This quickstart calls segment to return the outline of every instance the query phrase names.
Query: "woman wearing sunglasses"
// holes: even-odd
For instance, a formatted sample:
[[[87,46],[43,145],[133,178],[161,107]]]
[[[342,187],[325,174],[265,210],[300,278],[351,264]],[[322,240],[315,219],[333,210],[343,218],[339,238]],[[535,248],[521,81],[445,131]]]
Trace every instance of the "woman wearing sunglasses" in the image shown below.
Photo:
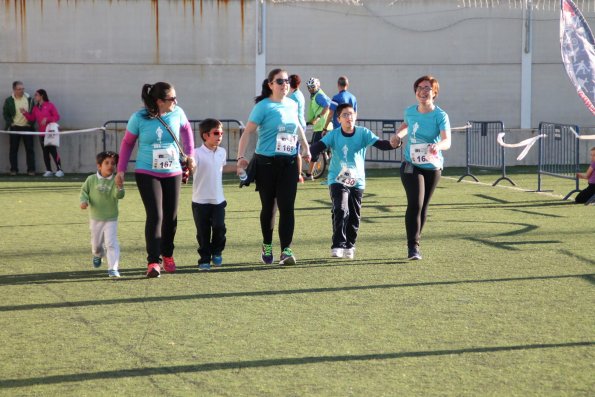
[[[310,161],[309,147],[303,130],[298,119],[297,104],[287,97],[289,86],[288,73],[281,69],[273,69],[262,84],[262,93],[255,98],[255,105],[249,116],[247,124],[239,142],[238,153],[238,175],[249,165],[244,156],[251,135],[258,134],[255,152],[256,172],[256,186],[260,196],[261,203],[260,222],[263,239],[261,257],[264,264],[272,264],[274,260],[272,244],[275,208],[275,202],[279,210],[279,235],[281,251],[278,264],[296,264],[296,259],[291,248],[295,222],[294,207],[297,190],[298,172],[297,163],[297,143],[299,138],[304,160]]]
[[[145,236],[147,255],[147,277],[160,277],[161,263],[166,272],[173,273],[176,269],[173,253],[174,249],[174,239],[177,227],[177,212],[183,171],[180,164],[179,148],[174,136],[183,142],[183,149],[188,158],[187,165],[191,172],[194,167],[193,153],[194,149],[194,141],[191,126],[183,110],[177,106],[176,92],[173,86],[165,82],[160,82],[153,84],[145,84],[142,89],[142,97],[144,108],[134,113],[128,121],[126,132],[121,144],[116,185],[123,186],[125,172],[134,147],[138,140],[138,150],[136,158],[135,175],[136,183],[146,211]]]
[[[396,144],[400,144],[401,139],[408,135],[404,156],[400,171],[401,179],[407,198],[407,207],[405,217],[408,251],[408,260],[421,260],[420,243],[421,233],[425,223],[430,200],[440,178],[444,160],[441,151],[450,149],[451,143],[451,135],[449,118],[446,112],[433,103],[439,92],[439,81],[430,75],[419,77],[412,86],[418,103],[405,109],[404,120],[397,133],[390,141]]]

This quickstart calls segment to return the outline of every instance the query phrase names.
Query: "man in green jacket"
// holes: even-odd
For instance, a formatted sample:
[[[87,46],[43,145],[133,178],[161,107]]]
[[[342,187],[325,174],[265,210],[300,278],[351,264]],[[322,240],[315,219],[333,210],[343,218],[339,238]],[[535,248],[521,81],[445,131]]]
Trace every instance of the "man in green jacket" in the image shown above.
[[[331,103],[330,99],[320,87],[320,83],[319,78],[311,77],[306,84],[307,88],[311,95],[310,102],[307,114],[307,124],[313,125],[313,132],[311,144],[313,144],[321,139],[328,129],[332,129],[332,123],[326,123],[327,117]],[[311,159],[308,172],[306,175],[306,180],[312,180],[312,172],[318,157]]]
[[[32,101],[28,94],[24,92],[24,84],[20,81],[15,81],[12,86],[13,94],[5,100],[3,108],[3,115],[5,123],[5,130],[22,132],[27,131],[33,131],[32,125],[30,124],[22,113],[22,111],[26,111],[30,112],[32,108]],[[21,137],[23,140],[26,154],[27,172],[31,176],[35,175],[35,166],[34,135],[17,134],[9,134],[10,149],[9,150],[10,171],[11,175],[17,175],[18,171],[18,153]]]

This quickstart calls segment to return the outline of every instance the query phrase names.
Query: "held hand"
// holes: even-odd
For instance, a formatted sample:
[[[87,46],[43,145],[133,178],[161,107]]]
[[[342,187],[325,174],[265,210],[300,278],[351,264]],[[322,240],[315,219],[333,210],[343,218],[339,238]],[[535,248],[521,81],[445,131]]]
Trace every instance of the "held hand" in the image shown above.
[[[124,172],[117,172],[115,179],[116,186],[120,189],[122,189],[124,185]]]
[[[302,155],[302,157],[306,163],[310,163],[311,161],[311,154],[308,149],[308,151]]]
[[[26,109],[22,108],[19,109],[19,110],[22,115],[23,113],[23,115],[27,113]]]
[[[391,146],[396,149],[396,148],[400,147],[401,143],[401,139],[398,135],[394,134],[396,135],[391,136],[390,141]]]
[[[190,174],[193,174],[195,170],[196,166],[195,161],[193,157],[187,157],[187,166],[190,172]]]
[[[81,202],[80,204],[80,208],[83,209],[83,210],[88,208],[88,203],[86,202]]]
[[[430,144],[428,148],[430,154],[435,156],[438,155],[439,150],[436,144]]]
[[[240,168],[245,170],[248,166],[249,162],[244,158],[242,158],[238,160],[237,163],[238,173],[240,169]],[[238,174],[239,176],[239,173]]]

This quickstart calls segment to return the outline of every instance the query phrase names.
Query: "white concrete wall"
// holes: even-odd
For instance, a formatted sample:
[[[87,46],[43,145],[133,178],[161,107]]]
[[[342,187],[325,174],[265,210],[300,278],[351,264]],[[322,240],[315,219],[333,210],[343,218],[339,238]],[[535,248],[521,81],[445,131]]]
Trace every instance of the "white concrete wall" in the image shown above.
[[[75,129],[99,126],[110,119],[125,119],[140,106],[141,84],[165,80],[175,84],[181,106],[191,118],[213,117],[246,120],[253,103],[255,79],[256,28],[256,0],[153,0],[103,1],[18,0],[0,3],[0,92],[2,97],[9,96],[12,80],[23,80],[29,93],[44,87],[62,115],[62,129]],[[337,76],[347,74],[360,105],[360,118],[401,118],[403,109],[414,102],[412,82],[423,74],[434,74],[441,82],[441,91],[437,103],[449,113],[453,126],[463,125],[467,120],[502,120],[508,128],[520,128],[520,92],[523,19],[519,0],[503,2],[473,2],[458,0],[364,0],[349,2],[267,2],[267,69],[279,66],[301,75],[304,81],[311,76],[319,77],[326,92],[331,95],[335,93]],[[570,123],[585,127],[594,126],[593,117],[581,102],[564,71],[560,58],[557,2],[534,1],[532,91],[531,127],[536,128],[540,121]],[[93,156],[102,146],[98,135],[65,136],[61,150],[65,172],[87,172],[94,169]],[[464,166],[464,140],[455,132],[455,145],[447,157],[448,166]],[[589,22],[595,26],[594,1],[578,1]],[[9,170],[7,154],[0,157],[0,173]],[[8,137],[0,134],[0,146],[8,154]],[[38,171],[44,169],[38,152]],[[24,154],[21,150],[20,159],[24,170]],[[531,154],[526,161],[535,161]]]

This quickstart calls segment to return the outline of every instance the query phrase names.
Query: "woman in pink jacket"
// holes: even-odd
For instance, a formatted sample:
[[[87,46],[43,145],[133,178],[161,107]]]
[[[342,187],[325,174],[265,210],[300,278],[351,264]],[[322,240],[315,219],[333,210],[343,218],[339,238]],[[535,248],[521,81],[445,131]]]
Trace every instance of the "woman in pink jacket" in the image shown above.
[[[53,103],[49,101],[47,93],[44,89],[40,89],[35,92],[33,100],[35,104],[30,112],[26,112],[23,108],[21,111],[28,121],[32,122],[36,122],[38,131],[44,133],[48,124],[56,122],[61,118],[56,108]],[[50,155],[53,157],[57,170],[55,174],[56,177],[63,177],[64,173],[61,167],[61,160],[56,146],[45,146],[45,133],[39,136],[43,154],[44,160],[46,168],[46,172],[42,175],[45,177],[49,177],[54,175],[51,169]]]

